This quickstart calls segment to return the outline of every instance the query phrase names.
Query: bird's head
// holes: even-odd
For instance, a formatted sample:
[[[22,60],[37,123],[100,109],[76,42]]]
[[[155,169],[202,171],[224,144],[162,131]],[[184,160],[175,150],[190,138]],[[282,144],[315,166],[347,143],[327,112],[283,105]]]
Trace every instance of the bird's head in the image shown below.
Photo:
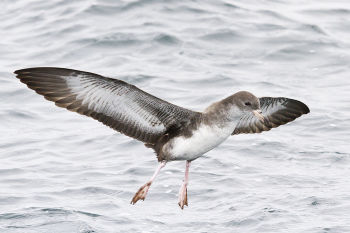
[[[232,103],[237,106],[241,113],[246,114],[252,113],[258,118],[262,121],[264,121],[264,118],[261,111],[260,102],[258,97],[247,91],[240,91],[229,97]]]
[[[246,91],[240,91],[224,99],[209,106],[205,111],[205,112],[209,114],[214,115],[218,118],[225,118],[230,121],[234,121],[240,119],[244,115],[250,114],[254,114],[259,120],[264,121],[264,118],[261,111],[260,106],[260,102],[258,98],[251,93]]]

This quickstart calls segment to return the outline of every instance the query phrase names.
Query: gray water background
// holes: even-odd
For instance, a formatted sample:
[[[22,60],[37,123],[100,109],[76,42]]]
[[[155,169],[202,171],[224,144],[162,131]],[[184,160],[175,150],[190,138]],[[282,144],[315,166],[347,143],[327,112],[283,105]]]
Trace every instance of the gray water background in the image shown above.
[[[282,0],[195,1],[155,0],[124,1],[104,0],[88,1],[0,0],[0,229],[0,233],[66,232],[350,232],[350,153],[350,2],[329,0],[320,1]],[[130,201],[135,192],[152,174],[157,165],[155,155],[141,143],[118,133],[89,118],[66,111],[45,100],[14,78],[13,70],[35,66],[56,66],[84,70],[124,80],[173,103],[196,110],[202,110],[210,103],[242,90],[248,90],[259,96],[283,96],[298,99],[308,104],[312,112],[289,124],[262,134],[233,136],[217,148],[192,163],[188,193],[189,207],[182,211],[177,205],[177,196],[184,174],[185,162],[169,162],[152,186],[146,200],[133,206]]]

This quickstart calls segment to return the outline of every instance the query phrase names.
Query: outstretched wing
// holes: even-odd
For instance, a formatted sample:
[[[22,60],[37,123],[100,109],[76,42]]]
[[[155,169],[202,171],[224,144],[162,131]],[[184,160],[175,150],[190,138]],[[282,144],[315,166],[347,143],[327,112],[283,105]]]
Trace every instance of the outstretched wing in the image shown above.
[[[259,98],[261,110],[264,117],[266,121],[261,121],[253,114],[244,115],[240,120],[232,134],[251,133],[259,133],[263,131],[267,131],[271,129],[287,123],[292,121],[304,114],[309,113],[309,108],[303,103],[297,100],[290,99],[281,97],[274,98],[270,97],[263,97]]]
[[[198,113],[172,104],[162,100],[147,93],[130,84],[120,80],[104,77],[93,73],[61,68],[55,68],[43,67],[41,68],[31,68],[14,71],[18,78],[30,88],[34,90],[39,94],[44,96],[48,100],[53,101],[58,106],[91,117],[116,130],[126,135],[147,143],[155,143],[159,137],[171,126],[190,119]]]

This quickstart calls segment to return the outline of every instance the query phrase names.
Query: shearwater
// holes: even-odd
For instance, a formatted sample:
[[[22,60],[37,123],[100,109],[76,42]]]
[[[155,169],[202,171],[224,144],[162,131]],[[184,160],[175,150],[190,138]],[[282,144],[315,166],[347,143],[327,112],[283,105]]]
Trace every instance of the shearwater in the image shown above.
[[[246,91],[240,91],[222,100],[209,105],[203,112],[198,112],[177,106],[147,93],[132,85],[123,81],[106,77],[93,73],[63,68],[40,67],[19,70],[15,71],[16,76],[31,89],[42,95],[48,100],[53,101],[58,106],[91,117],[124,134],[145,143],[146,147],[152,148],[156,153],[159,164],[153,175],[148,182],[141,186],[130,202],[134,204],[139,200],[144,200],[151,185],[157,175],[168,161],[181,160],[186,160],[185,176],[179,192],[179,205],[183,210],[184,204],[188,206],[187,189],[190,163],[207,152],[219,145],[231,135],[246,133],[258,133],[269,130],[294,120],[304,114],[309,113],[309,109],[303,102],[283,97],[264,97],[258,98]]]

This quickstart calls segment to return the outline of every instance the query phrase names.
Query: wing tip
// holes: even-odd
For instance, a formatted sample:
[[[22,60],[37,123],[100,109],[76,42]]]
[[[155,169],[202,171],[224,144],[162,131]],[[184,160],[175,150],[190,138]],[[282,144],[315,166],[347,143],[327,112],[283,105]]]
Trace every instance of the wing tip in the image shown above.
[[[35,72],[37,70],[51,68],[55,68],[53,67],[31,67],[33,68],[29,68],[19,69],[14,71],[14,74],[20,75],[22,74]]]
[[[309,107],[305,104],[303,102],[304,108],[304,112],[302,113],[306,114],[310,113],[310,111]]]
[[[13,73],[17,75],[15,77],[19,79],[21,79],[21,77],[20,76],[24,74],[26,71],[26,69],[18,69],[20,70],[15,70]]]
[[[19,69],[14,71],[15,74],[20,74],[36,72],[51,70],[68,70],[70,69],[55,67],[30,67],[32,68],[27,68]]]
[[[80,74],[81,75],[89,75],[105,79],[111,79],[98,74],[84,71],[67,68],[59,67],[30,67],[32,68],[27,68],[15,70],[14,74],[18,75],[16,77],[20,79],[23,77],[23,78],[27,75],[48,75],[65,76],[72,75],[72,74],[76,75]],[[113,79],[123,83],[126,84],[131,85],[123,81],[115,79]]]
[[[301,116],[302,114],[306,114],[310,113],[310,110],[308,106],[304,103],[298,100],[295,100],[291,99],[292,103],[296,105],[294,106],[297,107],[301,112]]]

